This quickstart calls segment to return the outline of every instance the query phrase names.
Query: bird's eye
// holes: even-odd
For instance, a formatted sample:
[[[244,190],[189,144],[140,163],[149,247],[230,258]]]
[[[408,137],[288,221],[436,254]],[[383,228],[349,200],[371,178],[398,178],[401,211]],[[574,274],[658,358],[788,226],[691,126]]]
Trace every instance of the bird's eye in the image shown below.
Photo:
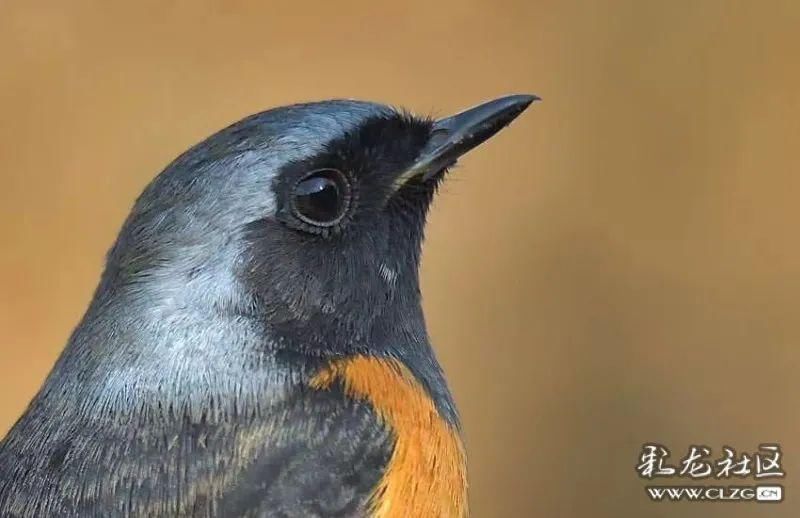
[[[292,195],[292,205],[295,215],[303,221],[312,225],[323,227],[333,226],[341,220],[346,213],[350,203],[351,191],[349,179],[341,171],[334,169],[321,169],[312,172],[303,177],[295,186]]]

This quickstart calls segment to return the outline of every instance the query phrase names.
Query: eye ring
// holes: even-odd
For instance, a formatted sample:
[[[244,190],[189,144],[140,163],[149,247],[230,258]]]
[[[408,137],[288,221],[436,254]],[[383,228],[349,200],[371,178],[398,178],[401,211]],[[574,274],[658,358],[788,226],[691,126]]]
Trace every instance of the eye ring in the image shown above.
[[[290,203],[293,215],[305,224],[316,228],[325,229],[338,225],[349,212],[353,196],[352,182],[349,176],[340,170],[333,168],[321,168],[309,172],[300,178],[292,187]]]

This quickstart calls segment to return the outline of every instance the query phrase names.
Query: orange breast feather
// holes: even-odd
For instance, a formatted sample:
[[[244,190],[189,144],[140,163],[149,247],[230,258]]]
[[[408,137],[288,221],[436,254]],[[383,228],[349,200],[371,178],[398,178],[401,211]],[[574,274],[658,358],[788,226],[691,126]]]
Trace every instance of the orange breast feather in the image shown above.
[[[459,518],[467,515],[465,456],[462,443],[456,430],[440,416],[432,400],[407,368],[396,360],[358,356],[336,361],[317,374],[311,381],[312,388],[326,389],[337,381],[341,381],[347,394],[351,397],[369,401],[377,413],[392,429],[396,436],[396,444],[386,470],[371,499],[372,518],[406,518],[410,517],[431,518]]]

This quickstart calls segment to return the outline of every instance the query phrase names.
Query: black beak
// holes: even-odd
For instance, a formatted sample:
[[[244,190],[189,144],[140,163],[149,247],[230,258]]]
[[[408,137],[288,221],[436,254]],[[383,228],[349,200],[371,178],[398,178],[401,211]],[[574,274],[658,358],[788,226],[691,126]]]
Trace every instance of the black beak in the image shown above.
[[[410,178],[422,175],[423,181],[429,179],[445,168],[454,164],[461,156],[490,138],[516,118],[532,103],[541,99],[534,95],[511,95],[484,103],[455,115],[436,121],[433,126],[431,139],[414,164],[402,177],[403,183]]]

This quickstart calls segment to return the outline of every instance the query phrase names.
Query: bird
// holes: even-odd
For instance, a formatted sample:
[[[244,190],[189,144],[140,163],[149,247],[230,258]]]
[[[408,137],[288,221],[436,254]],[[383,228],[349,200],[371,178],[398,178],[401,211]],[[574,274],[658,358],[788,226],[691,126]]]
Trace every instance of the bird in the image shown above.
[[[176,157],[139,195],[106,257],[105,266],[88,308],[29,406],[0,443],[0,517],[175,516],[354,517],[459,517],[469,515],[466,457],[457,410],[429,337],[422,308],[419,269],[425,223],[435,193],[458,159],[508,125],[539,97],[519,94],[497,98],[440,120],[379,103],[343,99],[300,103],[266,110],[233,123]]]

